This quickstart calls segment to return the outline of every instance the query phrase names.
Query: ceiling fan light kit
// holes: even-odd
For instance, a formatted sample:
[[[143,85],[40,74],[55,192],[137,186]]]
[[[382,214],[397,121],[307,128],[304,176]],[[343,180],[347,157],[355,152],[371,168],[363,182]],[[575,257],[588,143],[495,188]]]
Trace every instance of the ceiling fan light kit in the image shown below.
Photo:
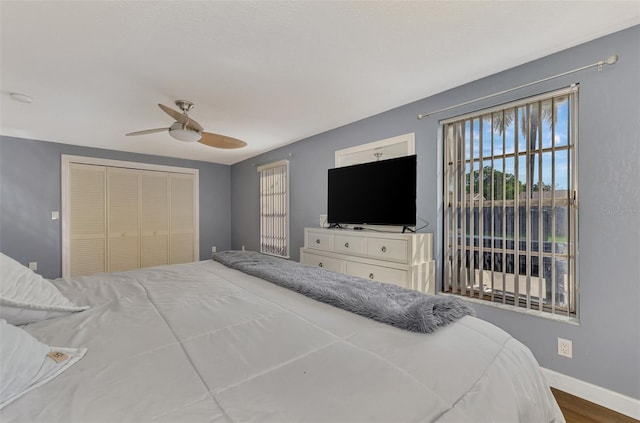
[[[181,113],[162,104],[158,104],[159,108],[176,120],[169,128],[159,128],[133,132],[125,134],[129,136],[144,135],[159,132],[167,131],[173,138],[183,142],[198,142],[211,147],[227,149],[243,148],[247,143],[238,139],[214,133],[204,132],[203,127],[197,122],[189,117],[188,112],[195,106],[192,102],[184,100],[176,100],[175,103],[182,112]]]
[[[175,122],[169,129],[169,135],[176,139],[180,141],[187,142],[195,142],[199,141],[202,137],[201,133],[191,128],[186,125],[179,122]]]

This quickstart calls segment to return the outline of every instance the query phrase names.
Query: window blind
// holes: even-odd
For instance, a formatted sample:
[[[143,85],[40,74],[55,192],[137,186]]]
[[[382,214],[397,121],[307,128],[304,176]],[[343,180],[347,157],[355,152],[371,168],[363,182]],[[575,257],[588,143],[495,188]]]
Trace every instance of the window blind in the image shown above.
[[[289,232],[288,163],[288,159],[258,167],[260,178],[260,244],[261,252],[268,254],[289,258],[288,236]]]
[[[543,312],[577,316],[576,286],[577,196],[576,158],[577,118],[577,85],[569,88],[493,108],[472,113],[442,122],[445,151],[445,247],[447,262],[445,266],[444,291],[451,293]]]

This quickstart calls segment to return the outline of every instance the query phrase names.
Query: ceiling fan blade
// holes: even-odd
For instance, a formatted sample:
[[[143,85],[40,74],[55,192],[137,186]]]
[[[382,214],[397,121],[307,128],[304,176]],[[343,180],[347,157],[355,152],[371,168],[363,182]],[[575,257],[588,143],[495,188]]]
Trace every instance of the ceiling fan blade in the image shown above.
[[[169,107],[162,104],[157,105],[166,113],[173,118],[178,122],[182,123],[199,132],[203,131],[204,128],[197,122],[184,114]]]
[[[160,132],[169,130],[171,128],[155,128],[157,129],[153,129],[138,131],[125,134],[127,136],[131,136],[142,135]]]
[[[238,139],[218,134],[211,133],[207,132],[201,132],[202,138],[197,142],[213,147],[227,149],[232,149],[245,147],[247,143]]]

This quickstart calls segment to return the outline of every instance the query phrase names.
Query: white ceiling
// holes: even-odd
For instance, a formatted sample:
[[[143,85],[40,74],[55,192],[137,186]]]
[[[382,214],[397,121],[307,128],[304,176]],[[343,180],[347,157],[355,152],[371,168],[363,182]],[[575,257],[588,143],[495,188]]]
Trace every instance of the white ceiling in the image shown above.
[[[434,94],[584,42],[640,23],[640,1],[339,1],[72,1],[2,1],[0,5],[1,23],[1,91],[0,128],[2,135],[229,164]],[[173,107],[175,99],[189,99],[196,104],[190,115],[207,130],[245,140],[250,145],[240,150],[224,150],[176,141],[165,133],[125,138],[127,132],[168,126],[174,121],[156,106],[157,102]],[[25,93],[34,99],[30,105],[10,100],[9,92]]]

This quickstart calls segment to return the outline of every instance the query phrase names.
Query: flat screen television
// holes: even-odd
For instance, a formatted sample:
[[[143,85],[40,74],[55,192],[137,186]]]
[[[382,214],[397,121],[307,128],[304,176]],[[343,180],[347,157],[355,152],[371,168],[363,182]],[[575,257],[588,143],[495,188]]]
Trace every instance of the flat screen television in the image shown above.
[[[387,225],[412,227],[416,225],[416,176],[417,162],[416,155],[411,155],[385,160],[336,168],[328,170],[328,201],[327,220],[330,225],[350,224]]]

